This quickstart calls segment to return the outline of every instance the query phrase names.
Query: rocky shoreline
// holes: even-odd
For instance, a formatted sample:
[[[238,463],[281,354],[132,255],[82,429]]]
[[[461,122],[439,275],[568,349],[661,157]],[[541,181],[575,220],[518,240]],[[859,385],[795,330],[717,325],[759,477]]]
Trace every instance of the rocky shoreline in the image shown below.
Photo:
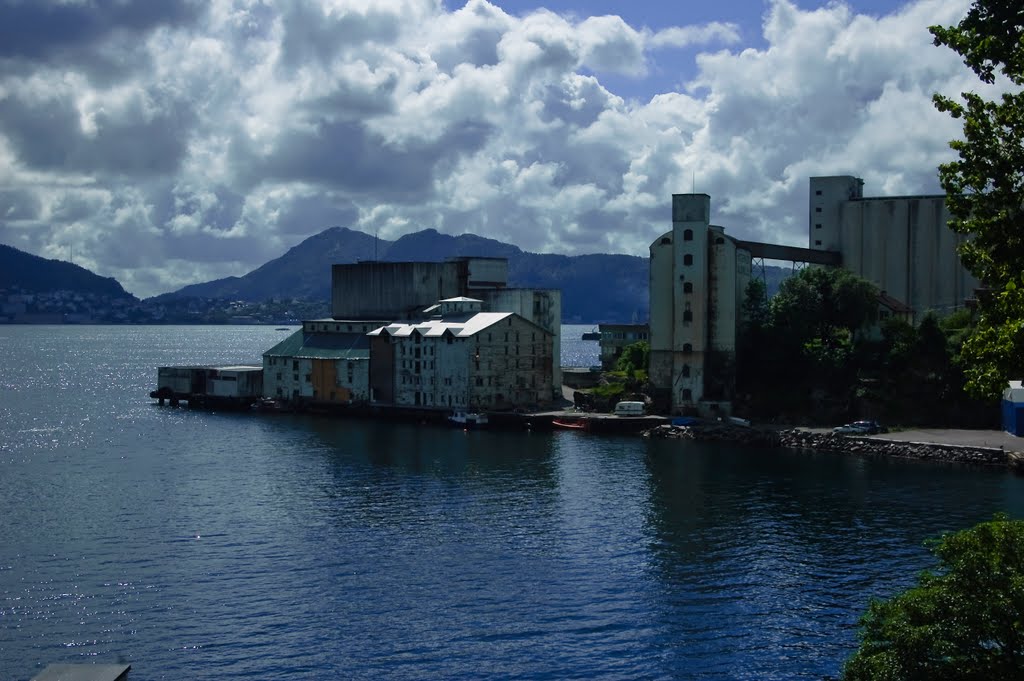
[[[879,456],[904,458],[924,461],[1002,467],[1024,472],[1024,455],[999,448],[978,447],[921,442],[906,442],[874,437],[835,434],[830,432],[815,432],[799,429],[776,430],[719,423],[702,423],[689,426],[662,425],[643,432],[643,437],[681,439],[706,442],[726,442],[738,444],[832,452],[864,456]]]

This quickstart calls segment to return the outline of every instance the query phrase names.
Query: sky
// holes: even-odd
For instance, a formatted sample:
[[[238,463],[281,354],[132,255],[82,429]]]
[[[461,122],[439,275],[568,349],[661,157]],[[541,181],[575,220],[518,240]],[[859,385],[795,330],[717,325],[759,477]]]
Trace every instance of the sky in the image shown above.
[[[48,258],[71,259],[144,298],[202,281],[247,273],[329,226],[349,227],[390,240],[430,227],[447,234],[475,233],[545,254],[621,253],[646,256],[651,242],[671,227],[671,194],[695,191],[711,195],[712,221],[737,238],[806,247],[808,177],[850,174],[863,178],[868,196],[939,193],[936,166],[954,158],[947,141],[960,136],[960,123],[933,109],[931,94],[985,90],[954,52],[932,45],[928,25],[957,23],[967,11],[969,0],[854,0],[822,4],[809,0],[722,0],[712,3],[496,0],[304,0],[0,0],[0,242]]]

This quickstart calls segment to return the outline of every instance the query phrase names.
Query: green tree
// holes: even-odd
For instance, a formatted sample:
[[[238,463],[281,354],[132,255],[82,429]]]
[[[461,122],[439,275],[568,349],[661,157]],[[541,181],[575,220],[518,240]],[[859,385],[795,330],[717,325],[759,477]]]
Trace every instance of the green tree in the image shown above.
[[[1024,91],[1024,10],[1020,0],[975,0],[965,18],[955,26],[931,26],[935,45],[944,45],[956,51],[984,83],[993,84],[1000,75],[1010,82],[997,100],[987,100],[973,91],[962,93],[962,102],[940,94],[933,96],[936,108],[964,121],[963,138],[949,143],[960,158],[940,166],[939,174],[952,218],[950,228],[972,236],[959,252],[963,263],[989,291],[980,300],[981,309],[976,332],[967,339],[962,352],[969,391],[974,395],[992,397],[999,394],[1009,378],[1024,376],[1024,190]]]
[[[650,348],[649,344],[645,341],[639,341],[624,347],[620,356],[617,361],[616,366],[617,371],[625,372],[627,376],[631,376],[635,375],[637,371],[646,372],[648,367]]]
[[[906,681],[942,679],[948,681],[1024,679],[1024,523],[998,515],[992,520],[963,531],[945,536],[933,543],[932,549],[940,562],[940,572],[922,572],[917,585],[889,600],[872,602],[861,620],[860,647],[845,665],[842,676],[843,681]]]

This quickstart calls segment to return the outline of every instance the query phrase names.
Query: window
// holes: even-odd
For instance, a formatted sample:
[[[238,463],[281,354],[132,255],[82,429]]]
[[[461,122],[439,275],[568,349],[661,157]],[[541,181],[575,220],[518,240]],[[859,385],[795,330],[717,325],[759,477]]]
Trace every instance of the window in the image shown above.
[[[693,230],[691,229],[685,229],[683,233],[683,240],[686,241],[692,241],[693,239]]]
[[[724,244],[724,238],[722,237],[717,237],[715,240],[715,244],[718,245]]]
[[[815,240],[815,244],[816,246],[820,246],[822,245],[822,241],[820,240]]]
[[[661,238],[660,243],[662,245],[670,245],[672,240],[668,237],[665,237]]]
[[[691,322],[692,320],[692,312],[689,310],[685,310],[683,314],[683,321],[686,322]]]
[[[822,208],[820,207],[816,207],[815,210],[816,213],[820,213],[822,212]]]
[[[693,352],[692,351],[692,344],[686,343],[683,347],[683,352],[688,354]]]
[[[820,190],[816,190],[815,193],[816,195],[821,196],[822,194],[822,190],[818,189]]]
[[[693,263],[693,256],[690,254],[686,254],[683,258],[683,262],[684,266],[691,266]]]
[[[686,293],[692,293],[693,291],[693,286],[692,282],[685,282],[683,286],[683,292]]]
[[[820,229],[822,228],[822,224],[820,223],[816,223],[815,226],[816,229]]]
[[[690,366],[687,364],[682,365],[681,374],[684,377],[690,377],[691,373]]]
[[[682,392],[682,399],[685,401],[690,401],[692,398],[692,393],[691,389],[683,389]]]

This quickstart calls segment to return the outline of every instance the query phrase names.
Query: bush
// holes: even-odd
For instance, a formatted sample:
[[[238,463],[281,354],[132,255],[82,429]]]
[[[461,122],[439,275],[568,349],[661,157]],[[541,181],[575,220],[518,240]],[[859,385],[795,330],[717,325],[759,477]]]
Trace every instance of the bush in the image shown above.
[[[993,520],[932,542],[932,550],[940,561],[940,573],[923,572],[917,585],[887,601],[873,601],[861,621],[861,646],[845,665],[842,678],[847,681],[871,680],[878,681],[941,679],[947,681],[1024,679],[1024,522],[1010,520],[998,514]]]

